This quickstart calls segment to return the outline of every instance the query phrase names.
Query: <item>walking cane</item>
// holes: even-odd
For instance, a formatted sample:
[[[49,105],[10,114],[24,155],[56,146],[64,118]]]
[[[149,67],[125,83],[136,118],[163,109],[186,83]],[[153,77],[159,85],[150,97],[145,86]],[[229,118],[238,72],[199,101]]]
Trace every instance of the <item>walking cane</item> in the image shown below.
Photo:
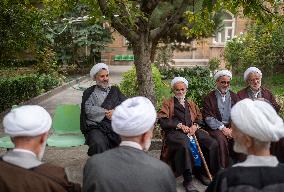
[[[198,150],[198,151],[200,155],[206,171],[207,175],[208,176],[210,181],[212,181],[212,176],[209,169],[205,159],[202,151],[201,150],[199,143],[195,134],[193,134],[193,137],[196,143]]]

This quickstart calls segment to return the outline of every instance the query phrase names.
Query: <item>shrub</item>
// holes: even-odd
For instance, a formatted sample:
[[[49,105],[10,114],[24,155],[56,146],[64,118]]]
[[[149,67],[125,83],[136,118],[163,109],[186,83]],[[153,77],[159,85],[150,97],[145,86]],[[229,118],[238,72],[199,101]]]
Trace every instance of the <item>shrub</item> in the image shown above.
[[[36,60],[24,60],[12,59],[2,60],[4,59],[0,60],[0,67],[3,68],[19,67],[29,67],[38,63],[37,62]]]
[[[219,68],[221,62],[219,61],[221,60],[215,57],[209,60],[209,68],[211,72],[212,70],[212,72]]]
[[[132,69],[124,73],[122,81],[119,86],[121,90],[127,97],[131,97],[139,95],[138,94],[138,88],[136,75],[136,71],[134,67]],[[153,65],[152,66],[152,72],[155,90],[155,95],[157,99],[157,103],[158,109],[161,104],[161,103],[164,98],[163,96],[166,88],[161,79],[161,75],[157,67]]]
[[[38,75],[32,74],[34,75],[30,75],[13,77],[8,78],[8,77],[0,79],[0,90],[1,88],[0,97],[0,111],[3,111],[13,105],[18,104],[22,102],[38,95],[43,92],[51,89],[57,86],[60,82],[60,80],[59,80],[54,77],[50,75]]]

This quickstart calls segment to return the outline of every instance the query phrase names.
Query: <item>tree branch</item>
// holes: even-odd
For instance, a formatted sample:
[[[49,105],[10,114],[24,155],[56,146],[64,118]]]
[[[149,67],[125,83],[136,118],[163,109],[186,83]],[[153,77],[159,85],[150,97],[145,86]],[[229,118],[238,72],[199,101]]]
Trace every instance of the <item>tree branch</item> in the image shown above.
[[[117,17],[114,16],[114,13],[112,13],[110,8],[108,6],[106,0],[98,0],[99,5],[103,14],[109,17],[110,18],[112,27],[117,30],[120,34],[127,38],[130,42],[135,42],[138,38],[139,37],[137,33],[126,24],[123,24],[120,19],[119,16]]]
[[[143,0],[141,3],[141,11],[149,15],[151,15],[154,10],[160,1],[161,0]]]
[[[173,25],[178,22],[178,20],[182,17],[183,13],[187,10],[188,5],[194,1],[192,0],[183,0],[180,6],[176,11],[175,14],[172,15],[170,19],[167,20],[164,24],[159,27],[155,29],[151,30],[150,38],[154,40],[158,39],[163,35],[168,32]]]

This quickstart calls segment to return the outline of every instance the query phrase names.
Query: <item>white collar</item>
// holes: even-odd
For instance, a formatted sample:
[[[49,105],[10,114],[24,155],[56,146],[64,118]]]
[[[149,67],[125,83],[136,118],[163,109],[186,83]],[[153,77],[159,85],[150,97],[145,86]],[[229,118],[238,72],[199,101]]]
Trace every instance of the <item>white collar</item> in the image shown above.
[[[130,141],[122,141],[120,144],[120,146],[127,146],[135,148],[141,150],[143,150],[142,146],[136,142]]]
[[[34,156],[35,158],[36,156],[37,155],[33,152],[29,150],[17,148],[14,148],[13,151],[18,152],[28,153]]]
[[[220,90],[217,88],[216,90],[219,92],[223,102],[227,101],[226,100],[226,96],[229,90],[224,94],[222,94]]]
[[[235,167],[239,167],[237,166],[246,167],[257,167],[261,166],[268,167],[276,167],[279,163],[279,162],[275,156],[262,156],[248,155],[246,160],[244,162],[238,163],[232,166]]]

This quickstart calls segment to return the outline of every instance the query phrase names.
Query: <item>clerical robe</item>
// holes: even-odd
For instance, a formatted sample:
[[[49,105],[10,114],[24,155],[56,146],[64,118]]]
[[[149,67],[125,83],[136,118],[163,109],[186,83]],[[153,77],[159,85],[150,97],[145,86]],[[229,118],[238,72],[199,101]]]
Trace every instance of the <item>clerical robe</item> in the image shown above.
[[[161,109],[158,114],[159,122],[161,127],[164,132],[165,136],[165,140],[164,145],[162,149],[161,155],[161,159],[170,165],[176,176],[179,176],[184,173],[184,171],[188,170],[192,173],[197,169],[194,165],[194,159],[191,151],[188,147],[189,140],[186,134],[181,131],[183,130],[177,130],[177,124],[180,123],[189,127],[191,127],[193,123],[198,123],[202,120],[202,116],[198,107],[194,102],[190,101],[185,101],[185,106],[181,105],[178,100],[174,97],[173,97],[164,101]],[[202,129],[198,129],[195,133],[206,159],[210,170],[213,175],[217,172],[219,168],[218,149],[218,144],[214,139],[210,137],[208,133]]]
[[[219,128],[220,126],[230,127],[230,109],[219,109],[218,102],[216,94],[219,94],[218,90],[214,90],[209,93],[204,99],[204,104],[202,114],[205,121],[207,125],[207,129],[206,129],[212,137],[213,137],[217,140],[219,145],[220,161],[221,166],[224,168],[229,166],[230,158],[232,155],[234,160],[239,158],[237,154],[233,152],[233,139],[230,139],[226,138]],[[231,91],[230,91],[226,93],[226,97],[224,102],[229,102],[229,105],[224,105],[223,107],[231,108],[231,107],[239,101],[239,99],[237,95]],[[222,110],[224,114],[221,114],[220,110]],[[224,122],[224,117],[226,117],[226,119]],[[228,117],[229,114],[229,119]]]
[[[59,167],[46,163],[41,164],[39,166],[28,169],[23,168],[19,166],[6,162],[1,159],[0,162],[0,191],[7,192],[29,192],[27,191],[34,192],[32,191],[39,192],[80,192],[81,188],[79,184],[74,184],[69,182],[65,173],[64,168]]]
[[[254,100],[254,99],[259,98],[263,98],[269,102],[274,108],[277,111],[275,112],[279,112],[279,111],[281,107],[276,101],[275,98],[271,92],[271,91],[263,87],[260,88],[260,92],[259,92],[255,95],[254,96],[250,88],[250,87],[247,87],[241,90],[237,93],[238,97],[242,100],[246,98],[250,98]]]
[[[271,92],[267,89],[263,87],[261,87],[259,92],[255,94],[254,95],[249,87],[247,87],[238,92],[238,95],[241,100],[247,98],[255,99],[259,98],[263,98],[272,105],[277,112],[279,112],[281,107],[276,101],[275,98]],[[277,142],[273,142],[272,141],[270,150],[272,155],[275,155],[281,163],[284,163],[284,137]]]
[[[284,164],[279,163],[274,156],[264,156],[262,157],[249,155],[247,160],[243,163],[237,164],[232,167],[219,172],[211,183],[206,190],[206,192],[239,192],[243,191],[248,192],[280,192],[284,191]]]
[[[92,114],[86,114],[86,108],[85,104],[97,87],[99,86],[95,85],[90,87],[84,91],[82,99],[81,107],[80,124],[80,128],[86,139],[86,143],[89,147],[88,154],[90,156],[94,154],[101,153],[105,151],[114,147],[118,146],[120,142],[120,137],[112,129],[111,125],[111,121],[102,114],[101,119],[92,116]],[[120,92],[119,87],[111,86],[105,98],[100,106],[93,106],[98,107],[105,110],[111,110],[123,102],[127,98]],[[93,112],[98,115],[98,111]],[[98,120],[96,122],[96,119],[100,119]]]

